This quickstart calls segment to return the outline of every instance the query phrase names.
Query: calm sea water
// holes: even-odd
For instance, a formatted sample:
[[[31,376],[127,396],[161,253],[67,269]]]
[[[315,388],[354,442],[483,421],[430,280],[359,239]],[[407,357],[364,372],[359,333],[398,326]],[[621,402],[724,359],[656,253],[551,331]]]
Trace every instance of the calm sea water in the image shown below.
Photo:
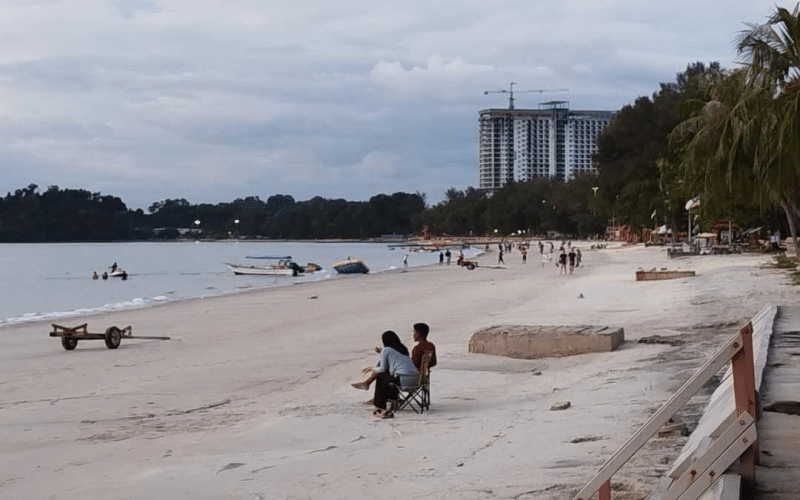
[[[239,290],[290,285],[298,282],[328,279],[358,279],[359,275],[339,276],[331,266],[336,259],[349,256],[361,257],[374,273],[403,267],[403,256],[408,253],[410,266],[421,266],[438,262],[438,253],[408,252],[402,249],[391,250],[385,243],[330,243],[233,241],[228,242],[116,243],[77,244],[0,244],[0,325],[29,321],[48,320],[97,312],[142,307],[166,301],[234,292]],[[266,262],[246,259],[247,255],[291,256],[300,266],[312,262],[323,266],[322,271],[295,278],[246,276],[236,276],[226,267],[225,262],[254,264]],[[130,274],[128,279],[91,280],[92,271],[102,274],[115,261]],[[469,257],[477,252],[468,250],[464,253]]]

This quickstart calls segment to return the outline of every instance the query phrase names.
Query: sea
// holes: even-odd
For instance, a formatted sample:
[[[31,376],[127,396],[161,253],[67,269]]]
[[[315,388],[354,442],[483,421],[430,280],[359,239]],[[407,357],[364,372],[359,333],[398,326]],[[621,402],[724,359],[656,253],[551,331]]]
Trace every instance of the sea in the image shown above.
[[[252,289],[287,286],[302,282],[332,279],[359,279],[361,275],[338,275],[331,265],[338,259],[351,256],[362,258],[372,273],[388,272],[403,268],[403,258],[407,253],[409,268],[438,263],[438,252],[412,251],[403,247],[395,248],[385,243],[345,242],[278,242],[230,240],[225,241],[95,243],[23,244],[0,244],[0,326],[26,322],[52,320],[104,312],[146,307],[165,302],[233,293]],[[291,256],[292,260],[302,266],[312,262],[321,266],[323,270],[297,277],[235,276],[225,263],[262,264],[270,261],[246,259],[249,256]],[[115,278],[92,280],[92,272],[108,272],[114,262],[128,273],[127,280]],[[464,249],[467,259],[479,253],[474,249]]]

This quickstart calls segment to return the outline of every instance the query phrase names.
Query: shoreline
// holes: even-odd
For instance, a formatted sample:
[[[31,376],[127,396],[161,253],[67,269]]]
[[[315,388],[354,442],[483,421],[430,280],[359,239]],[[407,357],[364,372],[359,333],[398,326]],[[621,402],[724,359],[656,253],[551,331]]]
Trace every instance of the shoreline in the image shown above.
[[[37,324],[13,325],[14,335],[0,335],[0,376],[4,390],[0,408],[6,418],[0,429],[9,438],[0,445],[0,494],[11,497],[128,498],[130,491],[157,498],[189,496],[196,498],[349,498],[376,495],[392,498],[414,495],[452,499],[495,498],[546,499],[569,498],[597,469],[699,365],[716,344],[767,302],[789,302],[797,293],[775,270],[762,268],[763,256],[707,256],[668,261],[662,251],[640,247],[583,251],[585,267],[560,277],[552,265],[542,267],[534,250],[524,266],[516,250],[505,256],[506,266],[495,268],[496,254],[482,255],[475,271],[439,264],[348,279],[307,282],[304,286],[254,290],[206,299],[196,298],[152,308],[102,314],[108,324],[133,325],[136,335],[172,335],[173,341],[126,341],[114,352],[97,341],[67,352]],[[372,349],[383,330],[394,329],[409,347],[411,323],[428,322],[439,362],[432,375],[431,411],[420,415],[404,410],[388,421],[376,420],[363,402],[369,395],[348,385],[361,378],[360,369],[376,360]],[[468,338],[479,328],[501,324],[624,326],[626,343],[611,353],[525,360],[467,353]],[[615,476],[623,499],[646,491],[658,478],[650,476],[655,465],[676,456],[685,439],[677,435],[650,442],[623,473]],[[688,279],[636,283],[635,270],[654,266],[697,268],[698,276]],[[689,423],[703,407],[703,394],[682,413]],[[552,403],[567,400],[573,404],[567,411],[550,412]],[[99,466],[124,473],[75,474]],[[637,343],[642,337],[664,337],[664,343]]]

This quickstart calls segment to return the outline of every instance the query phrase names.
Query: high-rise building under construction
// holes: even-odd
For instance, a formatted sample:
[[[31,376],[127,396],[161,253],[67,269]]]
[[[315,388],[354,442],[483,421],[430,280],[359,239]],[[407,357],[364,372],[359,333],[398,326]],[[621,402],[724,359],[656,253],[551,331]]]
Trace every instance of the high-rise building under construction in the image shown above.
[[[512,181],[526,181],[536,177],[552,177],[567,181],[580,173],[597,171],[591,159],[597,148],[596,140],[601,131],[611,120],[616,112],[609,111],[584,111],[570,110],[567,101],[551,101],[540,104],[539,109],[486,109],[480,111],[479,172],[479,188],[488,191],[495,190]]]

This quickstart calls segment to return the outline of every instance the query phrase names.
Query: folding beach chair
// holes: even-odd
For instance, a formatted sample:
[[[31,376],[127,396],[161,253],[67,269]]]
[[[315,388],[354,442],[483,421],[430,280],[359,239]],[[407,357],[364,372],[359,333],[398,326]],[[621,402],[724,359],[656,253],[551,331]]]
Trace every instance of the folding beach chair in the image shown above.
[[[396,410],[401,410],[408,406],[416,412],[420,414],[429,409],[430,403],[430,364],[433,354],[432,352],[427,352],[422,356],[420,374],[416,384],[409,386],[396,386],[399,392],[398,400],[396,403]]]

